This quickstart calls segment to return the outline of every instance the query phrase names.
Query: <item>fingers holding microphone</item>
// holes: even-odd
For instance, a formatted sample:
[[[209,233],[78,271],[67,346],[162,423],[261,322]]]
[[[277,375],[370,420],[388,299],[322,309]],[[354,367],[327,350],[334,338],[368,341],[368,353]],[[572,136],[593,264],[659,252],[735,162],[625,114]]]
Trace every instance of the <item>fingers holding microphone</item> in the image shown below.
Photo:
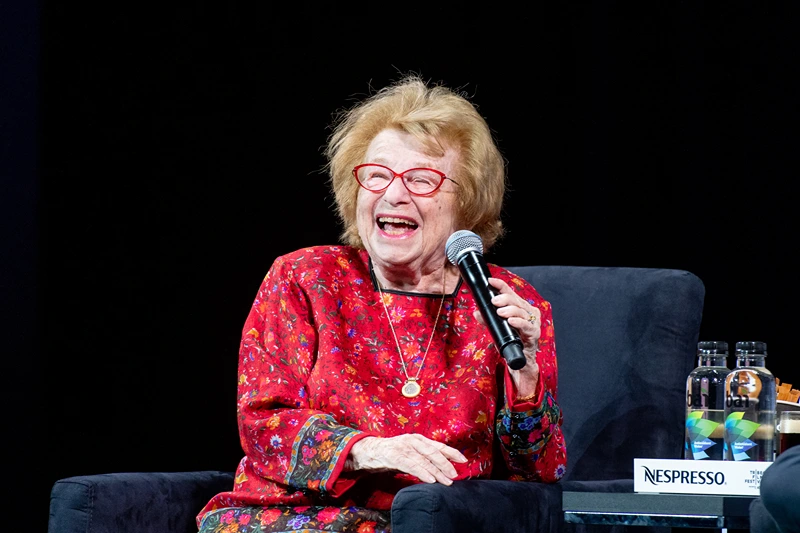
[[[497,314],[507,320],[509,324],[517,330],[523,343],[526,356],[529,352],[534,353],[538,351],[538,341],[541,335],[541,310],[529,303],[521,297],[503,280],[490,277],[487,282],[499,293],[492,298],[491,303],[497,307]],[[485,325],[480,313],[476,312],[475,316],[478,321]]]

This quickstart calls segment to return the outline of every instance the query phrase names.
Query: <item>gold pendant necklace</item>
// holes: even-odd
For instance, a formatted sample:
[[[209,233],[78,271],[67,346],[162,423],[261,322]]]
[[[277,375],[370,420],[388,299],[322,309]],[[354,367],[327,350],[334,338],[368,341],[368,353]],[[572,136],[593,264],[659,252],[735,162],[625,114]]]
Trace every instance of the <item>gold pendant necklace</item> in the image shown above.
[[[419,377],[432,342],[433,337],[435,333],[436,326],[440,317],[445,297],[445,279],[446,267],[443,267],[442,282],[442,296],[439,308],[426,349],[418,369],[416,376],[412,377],[409,376],[402,352],[384,297],[380,281],[373,271],[378,288],[380,296],[396,345],[403,372],[406,378],[405,382],[401,389],[401,394],[407,398],[413,398],[419,395],[422,389],[419,383]]]

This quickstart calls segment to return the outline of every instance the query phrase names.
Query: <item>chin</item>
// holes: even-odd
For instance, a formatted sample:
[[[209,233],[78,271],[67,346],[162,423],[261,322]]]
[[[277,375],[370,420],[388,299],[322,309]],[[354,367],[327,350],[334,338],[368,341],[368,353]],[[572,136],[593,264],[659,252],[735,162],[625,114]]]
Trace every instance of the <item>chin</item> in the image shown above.
[[[367,247],[367,251],[374,260],[395,265],[400,265],[410,263],[416,255],[414,245],[406,239],[400,240],[394,239],[388,242],[385,240],[381,242],[373,243]]]

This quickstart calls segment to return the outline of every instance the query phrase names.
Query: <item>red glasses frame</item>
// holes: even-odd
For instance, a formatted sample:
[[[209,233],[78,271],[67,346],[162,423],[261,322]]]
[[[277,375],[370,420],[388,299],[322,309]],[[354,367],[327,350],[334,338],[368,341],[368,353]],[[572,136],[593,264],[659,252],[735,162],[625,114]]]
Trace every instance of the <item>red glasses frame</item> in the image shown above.
[[[438,170],[426,167],[417,167],[405,170],[399,174],[387,166],[375,163],[366,163],[355,166],[352,170],[354,177],[359,185],[366,190],[376,193],[386,190],[393,182],[395,178],[401,178],[401,182],[406,189],[413,195],[418,196],[429,196],[439,190],[445,180],[449,180],[457,185],[457,183],[442,172]],[[442,178],[438,185],[430,191],[425,193],[420,193],[410,190],[403,177],[405,174],[415,170],[424,170],[431,171],[438,175]],[[358,170],[368,166],[375,166],[383,168],[392,173],[392,179],[382,189],[370,189],[363,185],[358,178]]]

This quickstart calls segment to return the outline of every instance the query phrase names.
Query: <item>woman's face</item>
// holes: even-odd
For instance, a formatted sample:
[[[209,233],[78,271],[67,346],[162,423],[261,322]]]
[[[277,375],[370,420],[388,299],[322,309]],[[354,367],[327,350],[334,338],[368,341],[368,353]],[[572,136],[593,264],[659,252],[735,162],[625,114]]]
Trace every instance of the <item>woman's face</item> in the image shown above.
[[[357,226],[360,237],[374,264],[390,270],[400,268],[423,274],[432,272],[441,267],[445,259],[445,245],[448,238],[456,229],[456,184],[446,179],[437,191],[429,196],[413,196],[406,188],[400,178],[395,178],[386,190],[376,193],[359,187],[357,202]],[[443,157],[433,157],[425,154],[422,146],[412,135],[392,129],[387,129],[378,134],[371,142],[366,153],[365,162],[382,164],[399,174],[408,169],[424,167],[436,169],[448,176],[454,175],[458,155],[454,149],[448,147]]]

